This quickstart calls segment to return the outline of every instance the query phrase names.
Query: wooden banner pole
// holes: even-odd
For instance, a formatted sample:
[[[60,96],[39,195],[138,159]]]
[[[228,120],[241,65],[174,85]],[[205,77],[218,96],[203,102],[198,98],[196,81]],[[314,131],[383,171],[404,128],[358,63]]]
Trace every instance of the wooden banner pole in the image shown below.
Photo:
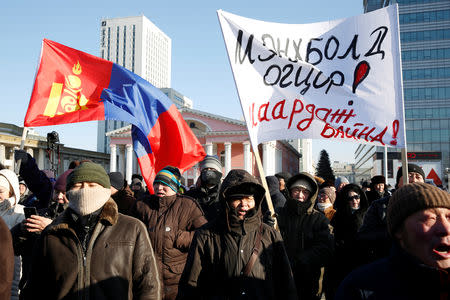
[[[274,228],[279,231],[277,223],[274,209],[269,190],[265,176],[265,172],[264,172],[261,160],[257,146],[256,147],[251,143],[257,166],[260,176],[261,182],[265,190],[265,196],[268,208],[271,214],[271,215],[275,220]]]

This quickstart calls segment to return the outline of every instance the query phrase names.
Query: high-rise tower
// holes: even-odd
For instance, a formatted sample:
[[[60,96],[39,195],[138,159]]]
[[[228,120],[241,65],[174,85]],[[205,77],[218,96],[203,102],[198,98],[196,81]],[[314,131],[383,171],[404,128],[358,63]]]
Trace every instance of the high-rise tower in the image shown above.
[[[138,16],[136,17],[130,17],[106,19],[102,19],[100,25],[100,56],[105,59],[115,63],[124,67],[140,76],[158,88],[171,88],[171,39],[163,32],[144,16]],[[124,122],[120,121],[107,120],[109,121],[99,121],[98,128],[97,147],[97,151],[104,152],[109,152],[109,141],[105,134],[106,132],[128,125]]]

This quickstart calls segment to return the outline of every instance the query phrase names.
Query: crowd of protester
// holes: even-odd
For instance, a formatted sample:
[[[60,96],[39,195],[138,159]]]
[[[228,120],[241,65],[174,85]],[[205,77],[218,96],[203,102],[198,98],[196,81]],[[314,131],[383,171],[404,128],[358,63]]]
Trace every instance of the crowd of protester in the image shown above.
[[[34,158],[24,151],[16,150],[15,159],[20,164],[19,175],[0,165],[0,299],[312,299],[450,299],[450,193],[425,182],[425,174],[419,165],[408,164],[407,184],[403,184],[402,167],[397,172],[395,189],[390,190],[383,175],[372,176],[370,183],[352,183],[343,176],[329,181],[302,171],[296,175],[283,172],[265,178],[268,186],[267,194],[262,181],[244,170],[234,169],[225,175],[218,157],[208,155],[199,163],[200,173],[197,181],[189,188],[183,185],[180,170],[168,165],[158,172],[153,182],[153,194],[146,187],[141,175],[135,173],[128,183],[121,172],[107,173],[103,167],[91,161],[73,161],[67,170],[55,178],[50,172],[39,169]],[[274,211],[269,210],[266,194],[270,195]]]

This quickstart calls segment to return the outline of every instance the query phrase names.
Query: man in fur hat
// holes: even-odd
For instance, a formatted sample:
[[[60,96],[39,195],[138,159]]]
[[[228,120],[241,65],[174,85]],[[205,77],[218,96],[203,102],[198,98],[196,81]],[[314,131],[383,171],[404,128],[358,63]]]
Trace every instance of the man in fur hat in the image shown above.
[[[369,203],[369,205],[374,201],[381,198],[385,197],[390,196],[390,193],[387,191],[386,186],[386,180],[384,176],[382,175],[376,175],[371,178],[370,189],[370,190],[366,192],[366,196]]]

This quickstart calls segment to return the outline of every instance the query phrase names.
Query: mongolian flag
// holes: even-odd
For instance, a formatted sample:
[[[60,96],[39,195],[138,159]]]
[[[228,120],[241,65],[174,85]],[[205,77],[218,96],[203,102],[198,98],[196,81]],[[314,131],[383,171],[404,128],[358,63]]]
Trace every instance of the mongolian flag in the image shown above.
[[[134,149],[144,178],[148,186],[152,191],[152,182],[157,172],[168,165],[178,167],[182,173],[194,165],[205,157],[205,151],[171,100],[158,89],[137,75],[118,65],[111,62],[46,39],[44,39],[41,56],[29,105],[23,126],[32,127],[72,123],[97,120],[119,120],[128,122],[132,124],[132,134]]]

